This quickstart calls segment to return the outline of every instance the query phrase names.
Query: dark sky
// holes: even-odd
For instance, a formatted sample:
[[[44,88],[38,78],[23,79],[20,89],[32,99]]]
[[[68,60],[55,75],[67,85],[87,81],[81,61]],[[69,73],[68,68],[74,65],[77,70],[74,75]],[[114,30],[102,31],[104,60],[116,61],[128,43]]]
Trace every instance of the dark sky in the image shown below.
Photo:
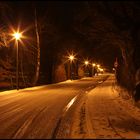
[[[12,17],[11,19],[13,23],[17,23],[20,19],[20,23],[21,22],[23,27],[27,26],[32,22],[33,24],[34,16],[33,9],[33,5],[35,4],[37,8],[37,13],[39,17],[39,18],[44,17],[45,14],[46,16],[46,24],[48,21],[52,24],[59,30],[60,34],[62,37],[62,44],[63,40],[70,42],[73,42],[70,40],[75,40],[80,42],[81,44],[81,50],[83,46],[86,51],[85,50],[85,55],[86,57],[89,53],[89,56],[92,56],[92,51],[94,51],[95,44],[91,44],[93,43],[87,41],[86,37],[83,38],[78,34],[74,31],[75,16],[79,14],[79,12],[80,12],[85,10],[87,5],[85,1],[78,2],[62,1],[17,1],[9,2],[9,3],[12,7],[14,16],[16,17]],[[112,49],[113,52],[111,57],[111,53],[110,52],[110,57],[102,57],[102,54],[105,54],[107,53],[105,52],[101,54],[93,52],[94,56],[93,55],[93,60],[96,56],[96,59],[102,59],[99,61],[104,61],[106,64],[108,61],[108,65],[112,66],[114,64],[112,64],[114,60],[116,55],[118,55],[118,52],[115,54],[116,48]],[[44,35],[44,45],[45,43],[46,38]],[[110,59],[112,56],[112,60],[110,60]],[[78,46],[79,48],[80,50],[80,46]],[[93,50],[92,48],[93,46]]]
[[[46,14],[51,22],[53,22],[57,27],[61,28],[62,31],[66,32],[71,31],[73,22],[74,13],[75,9],[81,5],[80,2],[76,2],[64,1],[60,2],[62,1],[45,1],[47,2],[43,1],[14,1],[9,4],[12,5],[14,14],[15,14],[17,20],[21,20],[24,19],[24,21],[31,20],[32,22],[33,15],[33,11],[32,5],[36,4],[37,10],[39,17],[44,16]]]

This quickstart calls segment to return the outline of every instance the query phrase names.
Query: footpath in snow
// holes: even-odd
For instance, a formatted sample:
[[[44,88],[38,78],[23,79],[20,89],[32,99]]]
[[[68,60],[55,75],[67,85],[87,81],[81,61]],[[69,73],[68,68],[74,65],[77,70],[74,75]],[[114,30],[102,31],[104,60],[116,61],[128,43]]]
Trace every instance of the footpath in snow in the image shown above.
[[[114,83],[115,79],[113,75],[112,75],[104,82],[89,92],[86,97],[78,108],[75,114],[75,120],[73,123],[71,137],[74,138],[85,138],[112,139],[116,139],[116,138],[120,139],[124,138],[128,139],[131,138],[136,139],[140,139],[140,110],[136,105],[135,107],[134,103],[131,98],[124,98],[120,95],[122,94],[120,89],[116,87]]]

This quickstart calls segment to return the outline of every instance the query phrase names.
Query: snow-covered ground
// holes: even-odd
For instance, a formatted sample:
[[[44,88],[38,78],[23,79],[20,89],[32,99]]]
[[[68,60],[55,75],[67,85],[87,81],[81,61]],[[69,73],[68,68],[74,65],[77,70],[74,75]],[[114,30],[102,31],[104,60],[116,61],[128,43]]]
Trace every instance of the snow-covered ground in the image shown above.
[[[64,114],[68,114],[69,110],[75,106],[73,105],[78,98],[77,97],[81,94],[85,92],[90,88],[91,90],[94,86],[98,85],[98,81],[100,81],[107,77],[107,75],[103,75],[105,76],[100,76],[88,79],[74,80],[71,82],[64,82],[56,84],[52,84],[44,86],[40,86],[31,88],[22,89],[18,91],[16,90],[12,90],[1,92],[0,93],[0,138],[50,138],[54,138],[57,133],[57,129],[60,123],[59,123],[61,119]]]
[[[108,80],[103,83],[92,90],[87,94],[87,98],[85,98],[81,104],[81,105],[77,110],[75,114],[75,120],[72,127],[72,132],[70,137],[73,138],[84,138],[113,139],[120,138],[118,139],[124,138],[128,139],[130,138],[137,139],[135,138],[140,139],[140,109],[136,107],[131,99],[131,98],[126,99],[121,97],[120,95],[120,91],[124,91],[117,88],[114,85],[114,75],[110,76]]]
[[[67,81],[56,84],[31,88],[23,89],[18,91],[14,90],[2,92],[0,92],[0,138],[36,138],[34,139],[43,138],[81,138],[101,138],[105,139],[110,138],[140,138],[140,109],[136,107],[132,99],[126,96],[121,96],[125,92],[114,84],[115,80],[114,75],[110,74],[105,74],[89,78],[84,78],[80,80]]]

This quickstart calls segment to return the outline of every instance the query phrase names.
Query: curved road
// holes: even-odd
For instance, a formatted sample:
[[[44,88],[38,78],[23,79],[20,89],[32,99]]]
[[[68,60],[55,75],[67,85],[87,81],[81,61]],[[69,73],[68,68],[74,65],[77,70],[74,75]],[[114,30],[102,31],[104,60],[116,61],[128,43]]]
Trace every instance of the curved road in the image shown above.
[[[80,80],[68,81],[50,85],[42,86],[31,88],[23,89],[18,91],[14,90],[2,92],[0,92],[0,137],[1,139],[10,138],[33,138],[37,139],[42,138],[58,138],[58,132],[61,136],[60,132],[62,133],[64,132],[59,130],[64,117],[65,116],[69,115],[67,122],[71,122],[72,116],[72,111],[74,112],[76,105],[83,99],[82,97],[86,95],[92,89],[100,84],[105,80],[106,80],[109,75],[102,75],[92,78],[85,78]],[[66,131],[61,135],[65,135],[65,133],[70,133],[70,129],[66,129]]]
[[[93,78],[85,78],[80,80],[68,81],[50,85],[36,87],[24,89],[18,91],[14,90],[2,92],[0,92],[0,138],[28,139],[47,139],[47,138],[51,139],[60,138],[58,139],[71,138],[78,138],[87,139],[85,138],[104,139],[117,139],[115,138],[122,139],[126,138],[136,139],[140,139],[140,109],[132,104],[131,100],[125,100],[119,95],[118,88],[114,83],[115,80],[114,75],[108,74],[103,74],[105,75],[100,75]]]

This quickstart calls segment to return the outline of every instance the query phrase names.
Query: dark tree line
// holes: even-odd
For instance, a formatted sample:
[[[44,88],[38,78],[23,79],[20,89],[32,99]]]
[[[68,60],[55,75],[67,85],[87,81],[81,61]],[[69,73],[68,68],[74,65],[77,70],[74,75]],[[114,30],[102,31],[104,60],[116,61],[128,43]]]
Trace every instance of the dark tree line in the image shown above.
[[[140,67],[140,59],[139,54],[140,50],[139,46],[140,28],[139,29],[140,21],[140,2],[126,1],[119,2],[107,1],[108,2],[100,1],[66,2],[28,2],[18,2],[14,3],[6,2],[1,2],[0,7],[1,20],[6,22],[1,22],[0,33],[1,38],[0,49],[0,60],[1,70],[13,72],[14,76],[15,68],[15,50],[12,43],[6,44],[8,39],[5,35],[8,29],[8,27],[11,23],[16,25],[19,19],[22,19],[22,26],[26,27],[30,25],[29,31],[27,33],[30,39],[28,41],[24,41],[26,47],[21,46],[22,51],[21,52],[22,62],[20,62],[21,68],[21,74],[26,75],[25,79],[26,83],[32,83],[32,85],[49,83],[67,80],[66,59],[67,51],[72,50],[78,53],[78,57],[82,60],[86,57],[107,66],[108,68],[112,68],[116,57],[118,58],[117,79],[119,84],[132,91],[133,91],[136,82],[135,77],[136,73]],[[16,13],[18,19],[14,18]],[[20,9],[20,13],[15,12]]]
[[[140,29],[139,31],[140,20],[139,16],[140,10],[140,3],[138,2],[127,1],[121,2],[105,2],[101,1],[99,2],[95,1],[93,2],[86,2],[87,10],[86,8],[87,13],[83,12],[84,11],[79,12],[79,18],[75,18],[76,20],[75,25],[76,23],[75,29],[78,33],[83,35],[85,37],[90,41],[97,43],[97,44],[100,49],[109,47],[116,48],[116,47],[121,50],[121,55],[117,56],[119,60],[119,65],[117,69],[117,79],[119,83],[125,87],[130,90],[133,90],[135,86],[136,81],[135,80],[135,75],[140,66],[140,62],[139,51],[140,53],[139,44],[139,37]]]

